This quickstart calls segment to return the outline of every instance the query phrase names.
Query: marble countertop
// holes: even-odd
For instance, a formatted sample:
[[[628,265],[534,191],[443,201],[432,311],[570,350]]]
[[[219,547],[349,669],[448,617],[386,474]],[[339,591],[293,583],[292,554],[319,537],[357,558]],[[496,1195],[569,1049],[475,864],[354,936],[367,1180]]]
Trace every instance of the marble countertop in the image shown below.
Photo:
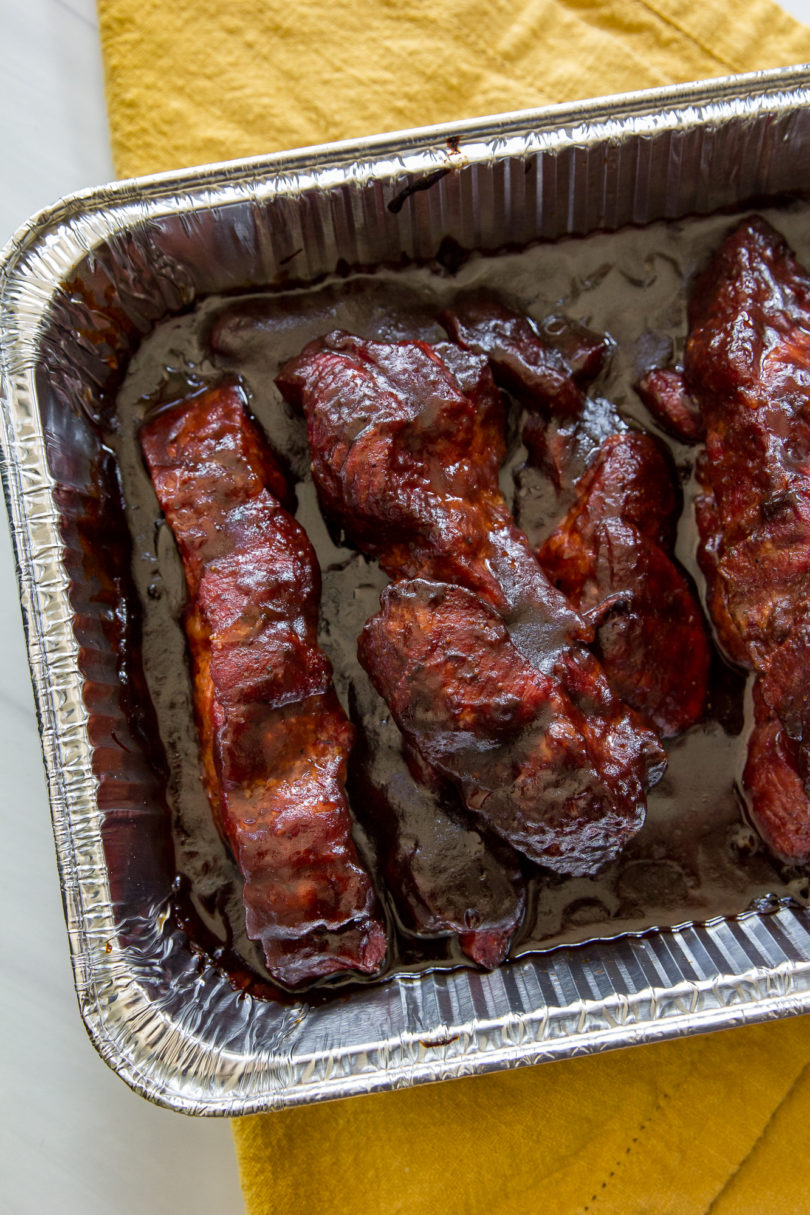
[[[229,1126],[221,1120],[194,1120],[155,1108],[131,1092],[97,1057],[85,1033],[77,1010],[54,854],[53,841],[8,531],[0,525],[0,634],[3,638],[3,661],[0,665],[0,763],[5,774],[4,846],[0,854],[0,912],[4,978],[0,1002],[2,1208],[11,1215],[35,1215],[57,1209],[69,1215],[174,1215],[178,1212],[230,1215],[243,1209]],[[0,122],[0,146],[4,181],[0,205],[0,246],[28,216],[65,193],[111,180],[112,175],[94,0],[0,0],[0,44],[4,52],[4,102]],[[785,8],[810,24],[810,0],[785,0]]]

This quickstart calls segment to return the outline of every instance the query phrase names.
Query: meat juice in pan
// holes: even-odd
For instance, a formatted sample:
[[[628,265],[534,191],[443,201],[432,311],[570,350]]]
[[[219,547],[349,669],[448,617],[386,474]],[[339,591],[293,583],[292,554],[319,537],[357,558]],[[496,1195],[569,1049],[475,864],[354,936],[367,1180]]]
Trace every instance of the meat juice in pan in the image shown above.
[[[663,439],[673,456],[685,499],[675,552],[702,594],[693,511],[695,449],[676,442],[657,426],[632,387],[645,370],[678,361],[686,335],[686,301],[690,283],[738,217],[720,216],[564,241],[491,257],[471,256],[449,270],[440,264],[334,277],[316,286],[206,299],[191,313],[162,322],[134,355],[118,399],[117,425],[110,439],[118,460],[134,554],[133,575],[141,602],[144,669],[168,766],[167,800],[172,814],[178,912],[195,946],[224,967],[233,980],[260,994],[272,992],[257,946],[246,937],[239,876],[217,832],[199,775],[199,753],[182,616],[186,585],[172,538],[161,518],[137,442],[138,425],[152,402],[181,399],[191,386],[237,374],[249,394],[251,409],[297,489],[297,517],[313,542],[324,574],[319,641],[334,665],[335,686],[346,708],[362,717],[380,749],[377,764],[401,770],[398,730],[356,659],[357,638],[389,580],[378,565],[342,543],[323,523],[311,478],[304,421],[287,407],[273,383],[279,367],[315,338],[338,327],[371,339],[444,341],[436,316],[462,293],[483,288],[503,295],[542,325],[566,317],[610,336],[614,348],[605,370],[590,391],[584,429],[594,448],[623,425],[642,426]],[[751,711],[748,681],[713,652],[708,703],[703,720],[667,745],[669,769],[647,796],[647,823],[615,862],[593,877],[566,877],[536,870],[528,882],[528,908],[509,955],[731,914],[810,895],[808,873],[773,859],[746,821],[737,783],[745,765]],[[520,406],[511,403],[509,453],[501,475],[501,486],[535,549],[553,532],[574,498],[570,483],[558,492],[541,471],[525,465]],[[393,939],[387,974],[464,962],[455,940],[418,937],[398,922],[390,897],[386,899]],[[810,247],[803,238],[806,207],[795,205],[763,212],[792,245],[800,261],[810,264]],[[229,356],[212,356],[206,337],[227,309]],[[358,824],[358,845],[374,867],[373,844]],[[353,800],[364,796],[362,771],[349,782]],[[431,816],[431,798],[425,797],[420,813]],[[441,881],[441,856],[437,857],[435,879]]]

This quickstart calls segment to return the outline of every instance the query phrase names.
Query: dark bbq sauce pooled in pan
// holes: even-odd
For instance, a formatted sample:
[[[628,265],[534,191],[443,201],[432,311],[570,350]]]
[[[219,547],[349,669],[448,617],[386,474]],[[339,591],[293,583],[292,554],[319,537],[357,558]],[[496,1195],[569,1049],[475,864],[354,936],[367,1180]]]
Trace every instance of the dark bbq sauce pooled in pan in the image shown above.
[[[333,664],[337,696],[375,742],[374,781],[408,780],[398,730],[356,658],[357,638],[388,580],[377,565],[329,534],[310,477],[305,422],[288,408],[273,382],[280,366],[313,339],[338,328],[372,339],[445,341],[437,316],[460,293],[481,288],[498,293],[552,332],[560,317],[576,320],[612,338],[612,357],[590,392],[581,433],[585,460],[605,438],[628,425],[648,429],[666,443],[676,464],[684,499],[675,555],[703,594],[692,505],[696,448],[679,444],[658,427],[632,387],[645,370],[679,360],[686,334],[686,301],[690,282],[736,220],[725,215],[565,241],[492,257],[470,256],[451,274],[437,266],[359,273],[311,287],[206,299],[193,312],[161,323],[134,356],[118,398],[117,426],[109,441],[117,457],[133,546],[133,574],[143,613],[143,664],[169,772],[166,796],[171,813],[176,867],[176,913],[194,945],[240,986],[260,995],[279,996],[262,963],[259,947],[246,937],[239,874],[217,832],[201,779],[183,613],[186,585],[173,538],[161,515],[140,451],[137,428],[149,408],[183,398],[205,383],[236,375],[249,395],[250,409],[295,488],[297,517],[316,548],[323,575],[319,641]],[[745,818],[739,782],[745,764],[751,714],[749,681],[713,651],[705,717],[666,746],[670,767],[647,796],[647,823],[617,859],[594,877],[563,877],[526,866],[528,908],[509,955],[736,914],[810,896],[807,871],[784,865],[770,855]],[[511,402],[509,453],[501,475],[502,488],[535,549],[544,541],[574,500],[573,482],[556,489],[542,472],[525,464],[520,405]],[[399,921],[375,860],[374,848],[360,821],[356,833],[359,848],[374,872],[389,914],[392,946],[385,975],[465,963],[455,938],[422,938]],[[802,205],[762,212],[789,240],[801,261],[810,262]],[[438,844],[424,881],[440,884],[446,862],[434,798],[422,790],[418,810]],[[348,784],[356,814],[369,792],[361,741]],[[358,980],[349,978],[311,988],[306,998],[319,999]],[[491,915],[515,896],[504,886],[488,890]],[[220,352],[213,356],[207,338],[216,322]],[[463,845],[474,851],[481,843],[472,831]]]

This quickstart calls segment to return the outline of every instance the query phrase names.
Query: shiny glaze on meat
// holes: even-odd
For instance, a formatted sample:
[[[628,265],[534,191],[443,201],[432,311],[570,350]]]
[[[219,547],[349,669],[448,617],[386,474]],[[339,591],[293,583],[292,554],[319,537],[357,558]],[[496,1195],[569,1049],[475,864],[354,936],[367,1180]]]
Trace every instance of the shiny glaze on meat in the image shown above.
[[[421,580],[401,580],[383,591],[381,611],[366,624],[358,649],[359,657],[407,739],[434,771],[450,779],[461,790],[466,807],[528,858],[550,869],[569,874],[588,874],[613,858],[643,823],[643,804],[620,799],[592,739],[588,719],[589,705],[583,697],[576,706],[556,679],[537,670],[516,649],[500,614],[467,589]]]
[[[141,443],[159,501],[180,550],[189,591],[185,622],[193,661],[195,701],[205,785],[220,828],[229,843],[243,877],[247,934],[262,945],[270,974],[292,987],[344,969],[374,974],[383,964],[387,944],[372,885],[354,849],[344,784],[353,731],[332,689],[330,664],[318,648],[316,632],[320,579],[316,557],[302,528],[280,504],[287,485],[246,415],[244,396],[237,387],[214,387],[147,419],[141,430]]]
[[[702,715],[706,699],[710,657],[709,644],[698,601],[671,557],[680,505],[672,468],[662,447],[651,435],[629,430],[607,439],[577,487],[577,501],[539,551],[539,560],[550,578],[568,595],[581,612],[594,614],[595,650],[615,691],[665,737],[672,737],[691,727]]]
[[[313,462],[313,472],[323,509],[362,549],[376,556],[392,578],[415,578],[467,588],[496,611],[508,628],[510,643],[530,668],[549,677],[561,693],[553,708],[564,717],[582,705],[582,717],[573,729],[582,744],[581,773],[591,773],[577,797],[580,807],[593,798],[587,817],[605,817],[601,851],[593,846],[585,863],[567,830],[552,845],[542,830],[536,848],[520,833],[505,836],[526,854],[562,871],[582,872],[584,863],[596,867],[617,853],[625,839],[642,825],[645,787],[661,774],[664,755],[656,739],[613,695],[600,667],[580,642],[589,634],[584,622],[542,572],[524,534],[515,525],[498,486],[497,474],[504,450],[502,403],[483,358],[418,342],[378,343],[337,332],[311,343],[280,372],[277,382],[286,398],[305,411]],[[411,672],[411,692],[417,698],[424,694],[418,669]],[[538,824],[544,816],[539,788],[530,820]],[[465,805],[477,814],[482,810],[465,785]],[[387,699],[384,674],[379,670],[372,677]],[[430,764],[417,731],[412,742]],[[614,829],[617,816],[629,824],[624,832]]]
[[[703,493],[698,503],[702,566],[709,585],[709,603],[718,636],[729,657],[759,674],[754,694],[755,724],[744,779],[754,820],[773,850],[796,861],[810,860],[810,700],[806,692],[810,650],[810,279],[780,235],[761,218],[744,222],[725,239],[692,291],[689,307],[690,330],[684,361],[685,386],[700,406],[707,436],[698,471]]]
[[[624,424],[659,432],[633,389],[646,370],[671,359],[681,363],[686,330],[686,292],[695,267],[704,266],[730,226],[726,215],[601,234],[488,257],[474,257],[454,276],[426,265],[338,275],[306,288],[285,287],[203,299],[190,312],[158,325],[134,356],[116,406],[116,427],[106,436],[120,470],[125,509],[119,524],[132,537],[134,586],[126,608],[157,716],[154,743],[169,767],[165,847],[174,851],[176,880],[167,932],[178,922],[207,966],[260,998],[279,999],[278,989],[267,978],[260,949],[245,937],[240,877],[215,828],[200,777],[182,615],[185,593],[183,572],[144,469],[136,430],[147,402],[179,400],[189,380],[236,372],[247,389],[252,413],[297,487],[296,515],[313,541],[324,576],[319,638],[334,667],[337,692],[356,725],[373,704],[372,740],[391,739],[375,768],[375,783],[385,790],[410,780],[421,795],[398,804],[397,855],[407,863],[414,834],[427,849],[434,834],[436,794],[414,781],[403,758],[398,728],[356,660],[356,637],[377,607],[385,579],[377,567],[324,528],[310,476],[305,420],[285,404],[272,382],[279,366],[334,326],[387,342],[417,336],[435,345],[444,336],[434,318],[484,283],[519,308],[570,362],[555,332],[576,318],[593,331],[610,334],[612,357],[576,419],[575,460],[564,467],[559,490],[538,467],[526,464],[519,437],[528,413],[513,408],[507,460],[500,477],[507,496],[515,489],[519,523],[538,549],[576,498],[575,482],[602,442]],[[616,860],[594,877],[565,877],[527,868],[527,915],[509,950],[511,958],[535,952],[540,970],[554,963],[548,951],[556,946],[743,912],[749,907],[808,897],[806,873],[779,861],[742,819],[739,794],[751,723],[743,711],[745,675],[718,657],[715,646],[705,718],[668,745],[669,771],[648,796],[647,823]],[[379,885],[394,929],[384,977],[463,964],[456,936],[423,933],[388,879]],[[427,871],[433,899],[444,895],[452,919],[463,909],[464,892],[446,893],[466,851],[478,856],[485,833],[467,839],[463,809],[452,808],[458,830],[438,833],[442,846]],[[661,437],[675,461],[686,502],[676,548],[678,560],[702,588],[703,578],[695,560],[693,448],[664,433]],[[805,205],[797,204],[767,213],[804,255],[809,255]],[[332,999],[335,982],[344,993],[355,972],[348,971],[293,997],[307,1006]],[[367,805],[350,771],[350,803],[364,824]],[[499,918],[512,898],[505,884],[489,905],[488,914]],[[382,873],[386,851],[375,836],[370,849],[361,829],[362,855],[375,855]],[[97,576],[98,541],[89,542],[86,581]],[[359,738],[351,756],[363,755]]]
[[[637,432],[622,432],[607,439],[577,483],[577,498],[538,553],[542,567],[580,612],[590,614],[596,631],[595,651],[615,691],[666,738],[681,733],[698,719],[705,703],[710,652],[698,602],[671,557],[681,503],[671,466],[656,439]],[[557,340],[565,342],[566,358],[529,321],[497,298],[485,294],[460,300],[440,317],[445,328],[463,348],[486,356],[497,382],[518,397],[528,411],[522,435],[533,462],[546,472],[558,490],[581,470],[581,435],[591,405],[583,390],[602,370],[610,343],[578,326],[558,327]]]

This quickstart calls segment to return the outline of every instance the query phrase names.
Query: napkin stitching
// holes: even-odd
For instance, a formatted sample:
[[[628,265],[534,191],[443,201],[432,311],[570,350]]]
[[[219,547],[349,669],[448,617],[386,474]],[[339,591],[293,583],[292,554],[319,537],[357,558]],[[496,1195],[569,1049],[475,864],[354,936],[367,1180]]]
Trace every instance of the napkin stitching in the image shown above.
[[[640,6],[659,18],[661,22],[674,29],[683,37],[720,65],[733,73],[737,73],[740,69],[738,64],[719,55],[710,47],[676,21],[658,10],[655,5],[645,0],[636,0]]]
[[[467,27],[465,31],[466,44],[485,60],[489,60],[497,73],[504,76],[509,76],[527,89],[527,99],[537,92],[538,86],[536,74],[531,70],[510,61],[497,47],[474,31]],[[527,100],[526,107],[541,105],[539,101],[532,102]]]
[[[638,1132],[627,1146],[624,1155],[615,1162],[614,1168],[610,1170],[606,1178],[601,1182],[601,1186],[595,1191],[588,1203],[582,1207],[583,1213],[591,1211],[591,1205],[600,1201],[604,1194],[610,1182],[625,1162],[642,1135],[657,1117],[671,1096],[670,1092],[664,1092],[659,1099],[654,1108],[645,1121],[638,1126]]]
[[[758,1137],[751,1145],[748,1151],[725,1181],[706,1209],[703,1215],[710,1215],[735,1179],[740,1171],[753,1154],[769,1132],[772,1123],[782,1107],[810,1071],[810,1063],[807,1063],[799,1072],[771,1113]]]

